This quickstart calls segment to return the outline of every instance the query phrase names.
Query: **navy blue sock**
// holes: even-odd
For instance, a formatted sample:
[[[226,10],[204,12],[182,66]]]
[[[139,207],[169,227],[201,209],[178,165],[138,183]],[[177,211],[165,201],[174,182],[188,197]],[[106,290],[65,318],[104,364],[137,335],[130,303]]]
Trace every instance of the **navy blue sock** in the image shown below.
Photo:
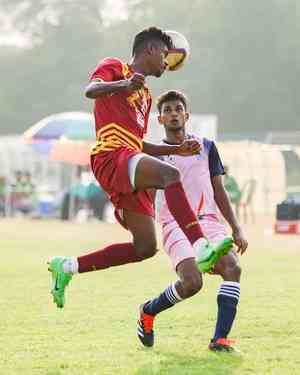
[[[237,309],[237,305],[239,301],[240,291],[240,283],[228,281],[225,281],[221,284],[217,299],[218,305],[218,314],[215,332],[214,336],[214,340],[221,338],[227,338],[228,335],[232,327],[236,314]]]
[[[155,315],[173,306],[182,300],[177,291],[175,285],[175,283],[173,283],[162,293],[159,296],[148,302],[147,302],[143,308],[143,311],[147,314],[151,315]]]

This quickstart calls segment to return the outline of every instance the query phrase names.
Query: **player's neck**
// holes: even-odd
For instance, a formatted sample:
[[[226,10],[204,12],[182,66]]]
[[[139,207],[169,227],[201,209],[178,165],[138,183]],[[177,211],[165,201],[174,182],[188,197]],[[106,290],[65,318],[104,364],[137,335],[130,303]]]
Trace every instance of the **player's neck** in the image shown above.
[[[139,56],[135,56],[131,61],[129,64],[130,67],[134,72],[142,74],[145,76],[149,75],[147,67],[145,63],[145,60],[143,59]]]
[[[174,144],[180,144],[186,139],[186,135],[185,132],[168,132],[167,131],[165,140],[167,143]]]

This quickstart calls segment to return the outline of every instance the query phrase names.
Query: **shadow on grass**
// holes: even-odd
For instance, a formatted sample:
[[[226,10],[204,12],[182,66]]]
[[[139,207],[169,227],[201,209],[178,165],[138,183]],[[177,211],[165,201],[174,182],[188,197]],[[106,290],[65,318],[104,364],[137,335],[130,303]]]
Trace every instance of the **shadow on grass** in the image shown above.
[[[143,366],[134,373],[134,375],[203,375],[201,374],[210,375],[232,375],[239,372],[238,370],[243,361],[243,357],[232,354],[224,353],[217,353],[209,352],[204,355],[194,356],[187,354],[182,354],[163,351],[164,352],[153,352],[154,356],[152,361]]]

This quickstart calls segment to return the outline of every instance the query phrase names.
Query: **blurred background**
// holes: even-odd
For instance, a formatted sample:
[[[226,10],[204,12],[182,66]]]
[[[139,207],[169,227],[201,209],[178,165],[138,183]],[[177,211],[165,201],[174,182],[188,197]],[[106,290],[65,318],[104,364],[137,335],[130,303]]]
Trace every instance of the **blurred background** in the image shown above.
[[[226,186],[239,216],[245,221],[255,221],[258,215],[268,215],[281,222],[300,220],[300,111],[299,100],[300,70],[300,3],[296,0],[254,0],[247,2],[228,0],[196,0],[189,2],[134,0],[14,0],[0,0],[0,211],[3,216],[20,216],[86,220],[96,217],[108,221],[113,220],[111,208],[103,192],[90,173],[88,165],[88,150],[93,141],[92,102],[84,98],[83,92],[91,72],[99,60],[107,56],[113,56],[129,61],[133,36],[142,29],[153,25],[182,32],[190,42],[191,50],[190,60],[182,70],[165,74],[161,79],[148,78],[154,98],[164,90],[177,89],[184,91],[190,99],[192,115],[190,125],[193,132],[216,140],[224,163],[228,169]],[[149,139],[159,142],[161,133],[153,106]],[[33,132],[25,131],[36,124]],[[47,124],[51,124],[51,131],[47,133]]]

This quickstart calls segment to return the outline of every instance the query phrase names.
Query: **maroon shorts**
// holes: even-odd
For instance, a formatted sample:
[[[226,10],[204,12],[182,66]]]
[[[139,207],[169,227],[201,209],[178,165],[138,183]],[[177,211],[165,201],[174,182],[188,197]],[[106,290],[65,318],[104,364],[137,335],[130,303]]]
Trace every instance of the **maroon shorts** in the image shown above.
[[[154,208],[152,196],[150,190],[138,191],[132,191],[132,187],[130,183],[128,172],[128,162],[131,157],[139,153],[139,151],[132,150],[126,147],[122,147],[113,151],[103,152],[91,156],[91,167],[97,180],[109,197],[116,209],[116,217],[121,224],[126,227],[119,217],[118,210],[125,209],[134,212],[143,214],[154,217]]]

